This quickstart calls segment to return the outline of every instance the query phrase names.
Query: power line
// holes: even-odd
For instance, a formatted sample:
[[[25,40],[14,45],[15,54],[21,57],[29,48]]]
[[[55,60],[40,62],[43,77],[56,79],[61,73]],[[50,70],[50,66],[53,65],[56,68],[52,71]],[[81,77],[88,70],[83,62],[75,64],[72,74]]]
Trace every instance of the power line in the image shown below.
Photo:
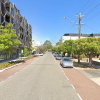
[[[82,12],[81,13],[85,12],[94,2],[96,0],[93,0]],[[91,0],[89,0],[89,1],[90,1]]]
[[[97,16],[100,12],[100,11],[98,12],[92,16],[91,16],[85,20],[84,19],[85,22],[90,20],[92,18],[98,17]]]
[[[98,30],[95,29],[86,24],[86,26],[87,26],[94,31],[98,32],[99,34]]]
[[[90,0],[88,0],[84,5],[76,14],[77,15],[80,11],[81,13],[81,11],[84,7],[85,6],[87,5]]]
[[[84,15],[86,15],[93,11],[95,9],[100,5],[100,3],[98,4],[88,12]]]

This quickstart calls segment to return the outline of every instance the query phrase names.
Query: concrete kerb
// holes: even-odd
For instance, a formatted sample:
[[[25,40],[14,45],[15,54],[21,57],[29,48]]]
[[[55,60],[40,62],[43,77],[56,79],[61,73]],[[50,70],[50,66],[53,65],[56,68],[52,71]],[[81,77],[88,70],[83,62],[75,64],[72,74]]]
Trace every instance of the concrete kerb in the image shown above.
[[[2,72],[6,70],[10,69],[23,63],[18,63],[20,64],[16,64],[12,66],[6,68],[2,70],[0,70],[0,72]]]

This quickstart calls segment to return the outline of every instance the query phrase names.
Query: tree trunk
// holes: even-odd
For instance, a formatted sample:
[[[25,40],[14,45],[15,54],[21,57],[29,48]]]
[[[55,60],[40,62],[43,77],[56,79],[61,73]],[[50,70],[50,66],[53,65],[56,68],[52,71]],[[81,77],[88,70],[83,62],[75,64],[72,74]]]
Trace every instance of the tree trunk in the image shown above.
[[[89,67],[92,67],[92,55],[89,55]]]
[[[80,55],[78,55],[78,63],[80,63]]]

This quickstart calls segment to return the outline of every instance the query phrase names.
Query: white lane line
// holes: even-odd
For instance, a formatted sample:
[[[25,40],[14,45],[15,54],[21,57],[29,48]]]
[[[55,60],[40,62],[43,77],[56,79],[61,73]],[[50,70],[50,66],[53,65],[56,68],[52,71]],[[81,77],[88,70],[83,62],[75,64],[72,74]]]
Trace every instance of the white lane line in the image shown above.
[[[77,93],[78,96],[80,100],[82,100],[81,96]]]
[[[71,83],[72,88],[75,90],[75,88]]]
[[[68,81],[69,79],[66,75],[64,71],[58,63],[56,64],[58,64],[60,69],[61,69],[65,76]]]
[[[67,80],[69,80],[68,76],[67,78],[66,76]]]

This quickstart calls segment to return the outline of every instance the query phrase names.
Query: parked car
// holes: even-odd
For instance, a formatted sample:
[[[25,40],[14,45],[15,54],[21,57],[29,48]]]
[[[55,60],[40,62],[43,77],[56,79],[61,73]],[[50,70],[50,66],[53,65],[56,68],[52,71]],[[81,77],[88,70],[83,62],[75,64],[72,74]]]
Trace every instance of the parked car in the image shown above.
[[[73,63],[70,58],[64,57],[63,57],[60,62],[60,63],[62,66],[62,67],[66,68],[64,67],[69,68],[73,68]]]
[[[62,56],[61,58],[61,55],[57,55],[56,58],[56,60],[61,60]]]
[[[54,57],[55,57],[59,54],[55,52],[54,54],[53,52]]]
[[[43,56],[43,53],[38,54],[41,56]]]

